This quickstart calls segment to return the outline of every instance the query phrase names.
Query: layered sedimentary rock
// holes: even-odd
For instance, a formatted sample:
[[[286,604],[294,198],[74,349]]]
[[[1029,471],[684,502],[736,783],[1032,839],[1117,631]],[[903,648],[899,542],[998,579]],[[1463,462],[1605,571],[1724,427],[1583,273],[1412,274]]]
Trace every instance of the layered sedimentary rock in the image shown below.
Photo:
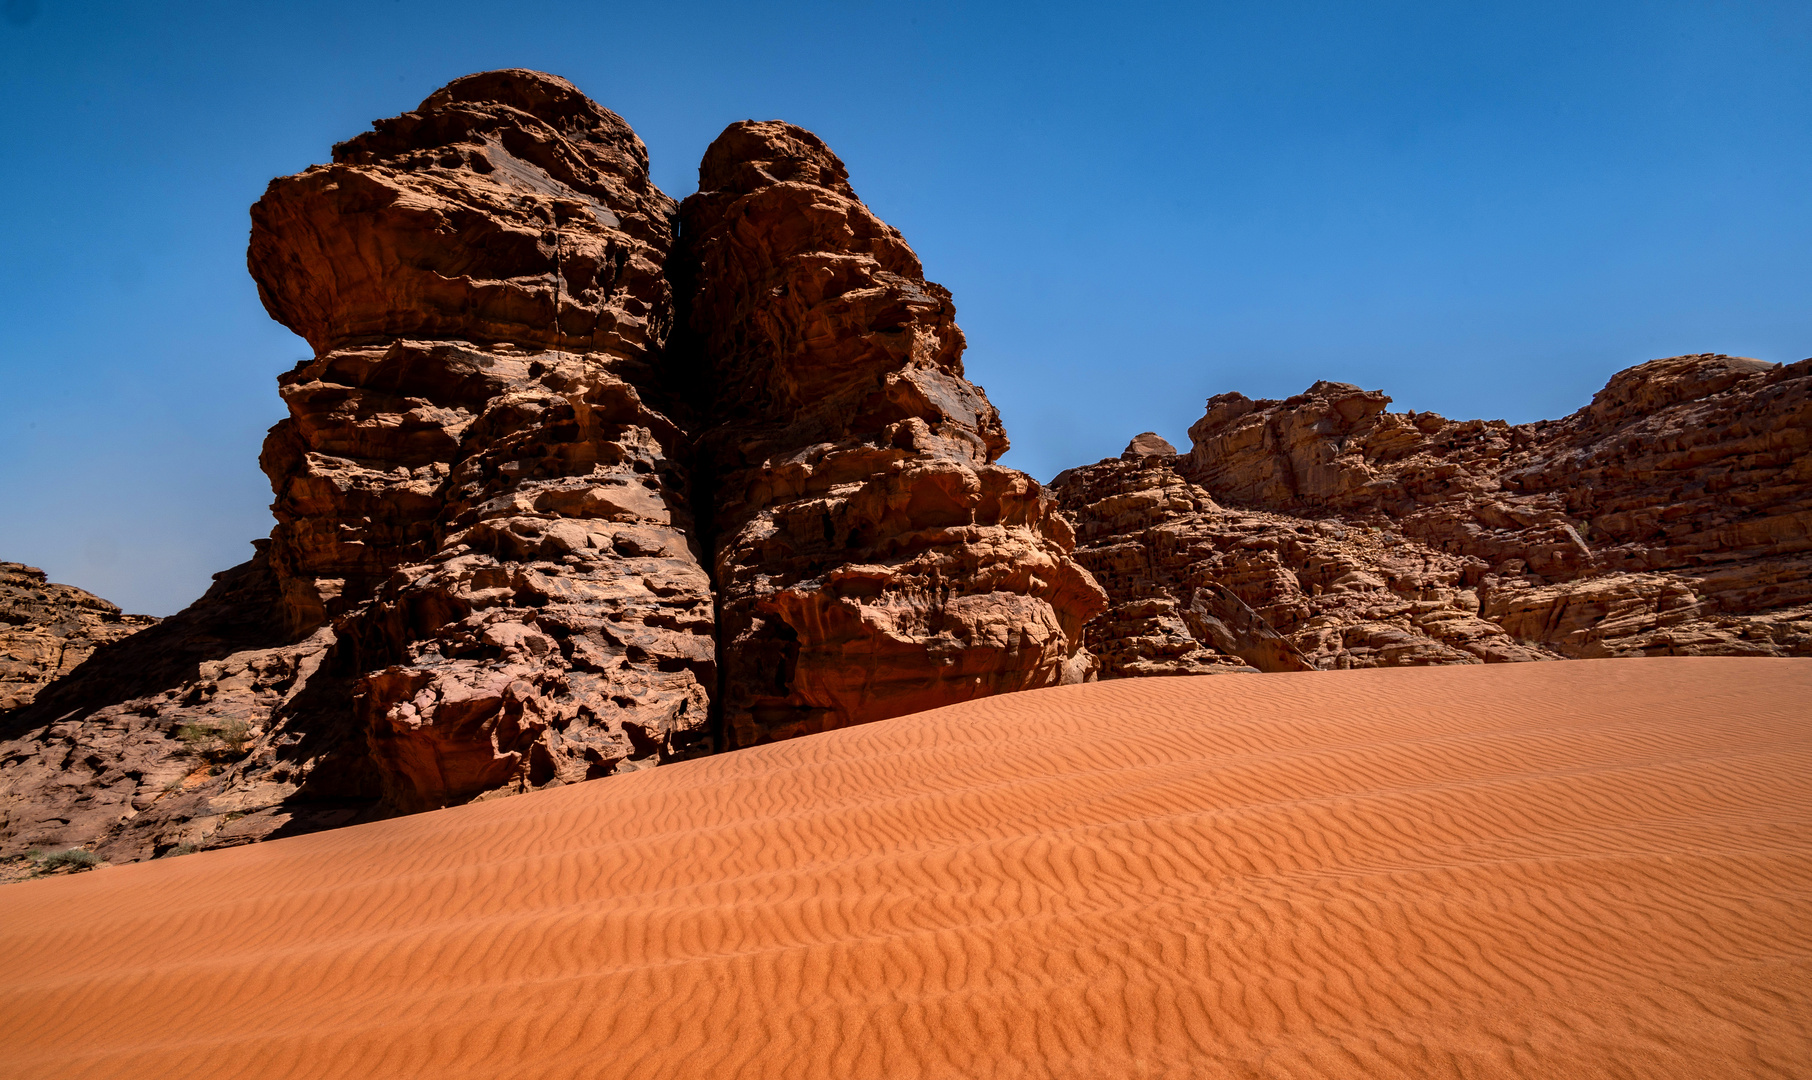
[[[1081,626],[1105,604],[1097,585],[1068,557],[1074,539],[1047,493],[1028,475],[994,464],[1008,446],[997,412],[962,372],[963,340],[948,291],[927,280],[910,246],[856,197],[842,162],[809,132],[778,122],[732,124],[708,149],[700,169],[700,190],[682,204],[689,322],[701,378],[711,388],[701,438],[704,462],[711,469],[726,734],[743,745],[898,715],[966,699],[1085,678],[1093,662],[1081,648]]]
[[[43,687],[73,670],[100,646],[122,639],[158,622],[149,616],[123,614],[118,606],[75,587],[48,582],[44,571],[24,564],[0,561],[0,713],[28,705]]]
[[[1285,401],[1253,401],[1235,393],[1211,398],[1188,455],[1141,454],[1069,472],[1055,486],[1078,521],[1082,559],[1115,600],[1111,616],[1089,628],[1110,675],[1225,667],[1237,654],[1187,632],[1183,614],[1207,585],[1226,587],[1319,667],[1659,654],[1806,655],[1812,650],[1812,360],[1784,366],[1714,354],[1661,359],[1618,373],[1587,407],[1562,420],[1512,426],[1500,421],[1452,421],[1427,413],[1390,413],[1383,393],[1325,381]]]
[[[1123,458],[1068,471],[1052,485],[1077,521],[1077,557],[1109,592],[1113,606],[1087,628],[1087,645],[1101,660],[1103,678],[1553,658],[1548,651],[1516,641],[1502,628],[1479,618],[1478,567],[1470,561],[1407,539],[1392,526],[1359,526],[1221,506],[1204,489],[1180,477],[1171,454],[1138,455],[1135,444]]]

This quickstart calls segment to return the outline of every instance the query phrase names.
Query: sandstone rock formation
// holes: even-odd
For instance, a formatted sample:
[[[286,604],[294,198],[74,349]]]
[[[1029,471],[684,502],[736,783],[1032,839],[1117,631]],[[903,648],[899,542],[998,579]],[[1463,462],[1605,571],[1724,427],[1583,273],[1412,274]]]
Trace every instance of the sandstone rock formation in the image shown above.
[[[17,563],[0,561],[0,713],[27,706],[43,687],[73,670],[99,647],[135,633],[158,622],[152,617],[123,614],[117,606],[73,586],[49,583],[43,570]]]
[[[706,151],[698,191],[682,204],[683,236],[690,258],[689,318],[709,395],[700,443],[712,478],[726,733],[739,746],[893,716],[962,700],[1086,677],[1091,660],[1079,650],[1082,625],[1105,604],[1098,588],[1068,557],[1074,539],[1051,499],[1032,478],[994,463],[1008,446],[997,412],[962,373],[963,340],[948,291],[926,280],[913,250],[855,196],[843,163],[809,132],[778,122],[732,124]]]
[[[290,643],[281,631],[280,600],[261,540],[255,559],[218,575],[206,596],[178,614],[97,650],[75,673],[46,687],[28,708],[0,715],[0,861],[0,880],[23,873],[25,851],[90,845],[115,862],[208,844],[236,843],[277,833],[293,822],[296,831],[347,823],[369,808],[371,798],[284,800],[280,788],[258,784],[276,751],[268,735],[274,710],[320,702],[321,683],[309,684],[327,649],[321,635]],[[324,721],[306,740],[305,754],[342,763],[361,761],[347,725]],[[331,704],[312,713],[329,721],[337,714]]]
[[[1478,618],[1477,569],[1466,560],[1405,539],[1389,525],[1366,527],[1221,506],[1202,488],[1183,479],[1169,455],[1138,455],[1132,447],[1125,457],[1065,472],[1052,485],[1077,520],[1078,558],[1108,591],[1113,606],[1087,628],[1087,646],[1101,658],[1103,678],[1551,658],[1552,653],[1514,641],[1502,628]]]
[[[909,247],[852,195],[841,163],[810,134],[780,123],[734,125],[707,154],[676,256],[677,206],[648,181],[646,150],[624,122],[554,76],[506,70],[463,78],[334,150],[334,162],[274,181],[254,209],[248,264],[269,312],[307,340],[316,353],[278,381],[289,416],[270,431],[260,461],[275,491],[273,535],[190,609],[95,657],[0,724],[0,856],[85,843],[113,862],[248,841],[627,771],[697,754],[1088,675],[1080,628],[1105,600],[1068,554],[1074,539],[1051,498],[1031,477],[993,464],[1007,444],[994,408],[964,379],[949,294],[925,280]],[[681,281],[690,313],[678,348],[672,280]]]
[[[1183,615],[1209,585],[1227,588],[1318,667],[1658,654],[1812,655],[1812,360],[1783,366],[1715,354],[1661,359],[1618,373],[1586,408],[1563,420],[1520,425],[1388,412],[1384,394],[1325,381],[1286,401],[1253,401],[1235,393],[1211,398],[1188,455],[1147,454],[1132,446],[1123,459],[1068,472],[1053,485],[1078,523],[1081,559],[1109,590],[1114,609],[1088,632],[1108,675],[1223,668],[1243,654],[1190,631]]]

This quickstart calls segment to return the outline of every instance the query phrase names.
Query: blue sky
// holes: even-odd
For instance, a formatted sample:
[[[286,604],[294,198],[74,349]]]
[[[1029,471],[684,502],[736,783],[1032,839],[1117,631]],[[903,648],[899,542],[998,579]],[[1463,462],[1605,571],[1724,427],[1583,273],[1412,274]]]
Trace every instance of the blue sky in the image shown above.
[[[27,561],[137,611],[166,615],[191,600],[271,526],[257,446],[281,413],[274,380],[308,349],[264,314],[243,264],[249,207],[270,179],[327,159],[329,147],[469,71],[520,65],[559,73],[625,117],[649,144],[656,182],[677,198],[691,192],[704,146],[732,120],[780,117],[816,130],[848,163],[858,192],[917,248],[931,277],[952,288],[969,341],[968,370],[1002,410],[1015,447],[1006,461],[1040,476],[1117,453],[1136,432],[1153,428],[1179,444],[1211,393],[1288,396],[1321,377],[1386,389],[1401,407],[1522,421],[1568,414],[1618,369],[1654,357],[1712,350],[1790,362],[1812,353],[1812,12],[1808,3],[1659,3],[807,4],[422,3],[154,4],[91,0],[0,0],[0,94],[8,120],[0,176],[0,558]]]

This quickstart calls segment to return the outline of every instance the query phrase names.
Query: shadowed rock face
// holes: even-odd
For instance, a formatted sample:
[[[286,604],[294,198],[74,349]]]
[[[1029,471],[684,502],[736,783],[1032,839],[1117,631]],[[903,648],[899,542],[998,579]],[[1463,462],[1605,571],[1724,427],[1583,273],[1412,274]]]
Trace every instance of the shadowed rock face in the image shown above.
[[[1081,626],[1104,605],[1098,587],[1069,557],[1073,536],[1036,480],[993,463],[1008,446],[997,412],[962,372],[963,341],[948,291],[929,281],[905,241],[855,197],[843,165],[813,134],[780,122],[732,124],[709,148],[700,169],[700,191],[682,204],[683,237],[691,259],[690,326],[711,394],[700,442],[713,476],[725,726],[733,744],[743,745],[892,716],[962,700],[1084,677],[1091,661],[1080,649]]]
[[[1070,471],[1054,485],[1078,521],[1082,560],[1109,589],[1120,622],[1091,625],[1090,642],[1113,674],[1173,667],[1199,645],[1227,664],[1227,654],[1188,635],[1158,634],[1145,608],[1181,605],[1205,581],[1228,586],[1315,663],[1333,666],[1661,654],[1812,655],[1812,360],[1786,366],[1705,353],[1654,361],[1618,373],[1587,407],[1565,419],[1525,425],[1388,412],[1385,394],[1327,381],[1285,401],[1254,401],[1233,393],[1211,398],[1184,457],[1140,456]],[[1135,533],[1149,542],[1138,551],[1127,545]]]

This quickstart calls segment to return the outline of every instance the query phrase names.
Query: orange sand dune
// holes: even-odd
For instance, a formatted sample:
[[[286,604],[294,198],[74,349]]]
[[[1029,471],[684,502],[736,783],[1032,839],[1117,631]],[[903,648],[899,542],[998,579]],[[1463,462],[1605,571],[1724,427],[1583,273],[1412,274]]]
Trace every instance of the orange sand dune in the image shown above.
[[[289,840],[0,888],[0,1077],[39,1077],[578,1077],[1743,1077],[1812,1075],[1812,660],[1658,659],[1115,682],[1019,694],[605,781]]]

